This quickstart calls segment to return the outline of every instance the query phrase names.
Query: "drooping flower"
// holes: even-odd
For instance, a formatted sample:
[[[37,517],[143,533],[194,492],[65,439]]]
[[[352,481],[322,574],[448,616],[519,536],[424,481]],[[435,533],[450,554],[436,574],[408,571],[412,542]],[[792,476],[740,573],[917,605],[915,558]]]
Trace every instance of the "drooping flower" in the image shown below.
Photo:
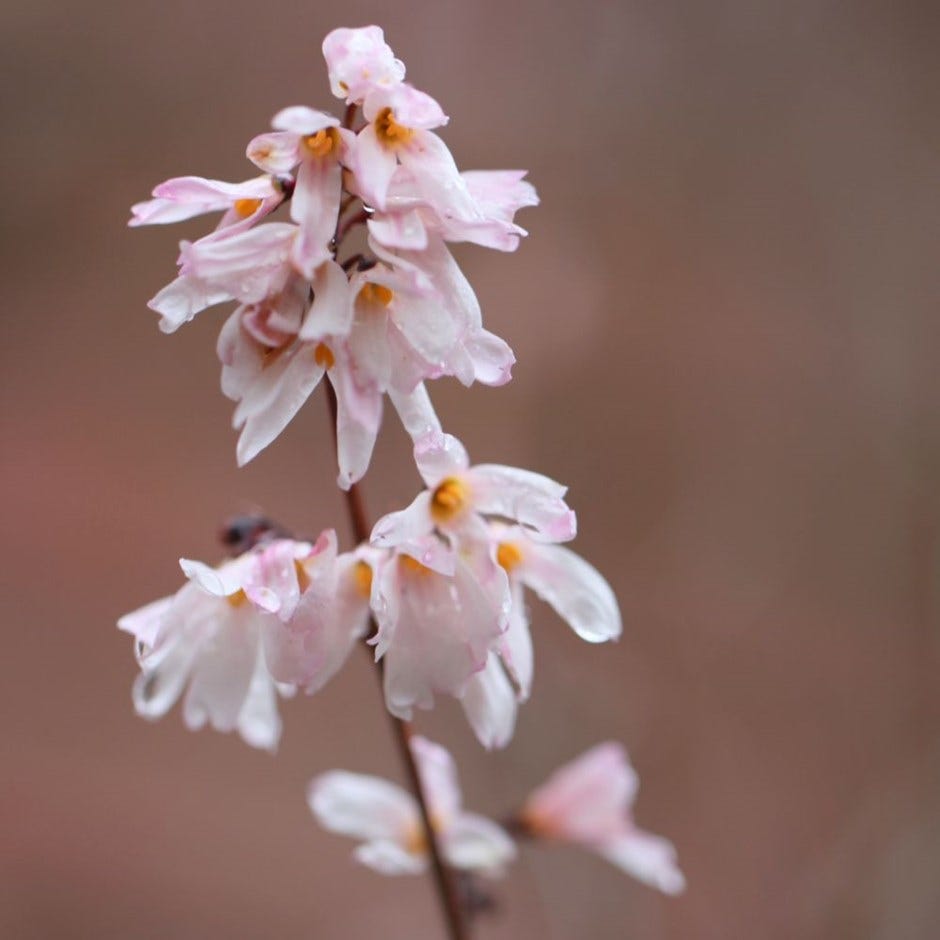
[[[375,241],[389,249],[424,250],[434,235],[450,242],[469,242],[503,251],[514,251],[527,231],[513,222],[515,212],[524,207],[538,205],[538,198],[534,187],[524,179],[527,171],[467,171],[460,174],[476,209],[471,218],[466,219],[439,215],[425,199],[413,173],[399,165],[389,187],[385,210],[376,212],[368,220],[369,231]]]
[[[422,547],[415,545],[418,557],[391,550],[379,564],[372,590],[372,606],[378,629],[373,641],[377,659],[384,659],[384,686],[387,708],[398,717],[410,720],[413,708],[432,708],[436,692],[462,696],[470,678],[485,667],[490,649],[506,629],[509,610],[508,581],[504,570],[493,561],[485,543],[466,543],[453,561],[452,574],[440,574],[442,542],[430,536]]]
[[[197,561],[180,560],[188,581],[175,595],[159,600],[121,618],[117,626],[136,637],[141,671],[133,686],[134,705],[139,715],[153,720],[164,716],[184,692],[183,715],[186,725],[194,730],[208,724],[220,731],[237,731],[249,745],[274,750],[282,730],[277,708],[277,693],[288,694],[296,687],[318,688],[340,667],[355,640],[363,634],[369,614],[363,603],[355,605],[337,569],[335,532],[326,531],[315,544],[282,539],[263,545],[213,569]]]
[[[573,761],[556,770],[545,783],[528,797],[520,813],[520,820],[525,829],[537,838],[575,843],[595,852],[637,879],[669,894],[678,894],[684,889],[685,880],[677,865],[675,849],[669,841],[639,829],[633,823],[632,808],[638,789],[638,778],[623,748],[614,741],[596,746]]]
[[[375,25],[362,28],[337,28],[330,32],[323,41],[322,50],[327,64],[331,89],[334,95],[350,104],[361,104],[371,92],[393,87],[405,78],[405,65],[395,57],[391,49],[385,42],[383,30]]]
[[[423,550],[427,537],[435,531],[440,532],[455,551],[461,537],[488,539],[484,516],[495,516],[517,521],[535,538],[550,542],[567,541],[576,535],[576,516],[564,501],[565,487],[546,477],[523,469],[498,465],[470,465],[466,451],[457,437],[434,431],[417,442],[414,451],[416,465],[427,487],[406,509],[386,515],[375,524],[370,542],[377,547],[394,547],[417,558]],[[440,554],[444,564],[442,571],[448,572],[456,551]]]
[[[338,220],[342,190],[342,164],[348,161],[346,155],[355,140],[355,134],[341,126],[334,116],[303,106],[292,106],[279,112],[271,122],[276,132],[259,135],[250,142],[247,149],[247,157],[263,170],[273,174],[288,173],[296,168],[296,179],[290,206],[291,218],[300,225],[300,231],[292,246],[292,260],[297,270],[310,279],[319,266],[332,257],[331,244]]]
[[[308,804],[319,824],[329,831],[361,840],[353,855],[359,862],[385,875],[417,874],[425,870],[429,863],[426,830],[415,798],[398,786],[378,777],[337,770],[325,773],[314,779],[308,788]],[[445,749],[417,735],[410,743],[417,764],[423,792],[428,803],[433,828],[447,863],[455,868],[490,875],[499,875],[516,855],[514,842],[503,829],[489,819],[463,810],[462,799],[453,758]]]

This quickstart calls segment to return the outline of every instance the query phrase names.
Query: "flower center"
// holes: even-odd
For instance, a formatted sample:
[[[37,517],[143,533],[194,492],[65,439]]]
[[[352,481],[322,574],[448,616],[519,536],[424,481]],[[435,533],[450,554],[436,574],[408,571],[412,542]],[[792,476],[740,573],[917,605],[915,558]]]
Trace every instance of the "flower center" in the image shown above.
[[[299,560],[294,561],[298,585],[299,590],[301,594],[305,593],[310,586],[312,581],[306,570]]]
[[[329,127],[320,130],[315,133],[302,138],[302,144],[311,155],[318,158],[323,158],[335,153],[339,149],[340,137],[336,128]]]
[[[435,489],[431,499],[431,515],[438,522],[445,522],[452,519],[461,512],[468,500],[468,493],[465,484],[460,480],[454,477],[444,479]]]
[[[314,351],[314,359],[316,364],[327,370],[331,369],[335,363],[335,357],[330,348],[325,344],[321,342],[316,347]]]
[[[360,560],[356,562],[352,572],[356,588],[361,595],[367,598],[370,596],[373,576],[371,567],[365,562]]]
[[[260,199],[243,198],[235,201],[233,207],[237,215],[242,218],[246,218],[254,213],[261,206],[262,200]]]
[[[510,573],[523,559],[522,551],[516,543],[508,542],[502,542],[498,544],[496,555],[498,564]]]
[[[367,282],[360,290],[358,294],[358,299],[362,302],[379,306],[388,307],[394,298],[394,294],[392,290],[385,286],[374,282]]]
[[[247,596],[242,588],[231,594],[226,596],[226,600],[233,608],[237,608],[243,605],[247,600]]]
[[[407,143],[413,135],[413,130],[397,123],[391,108],[386,107],[380,111],[375,119],[374,124],[377,136],[380,142],[387,147],[396,147]]]

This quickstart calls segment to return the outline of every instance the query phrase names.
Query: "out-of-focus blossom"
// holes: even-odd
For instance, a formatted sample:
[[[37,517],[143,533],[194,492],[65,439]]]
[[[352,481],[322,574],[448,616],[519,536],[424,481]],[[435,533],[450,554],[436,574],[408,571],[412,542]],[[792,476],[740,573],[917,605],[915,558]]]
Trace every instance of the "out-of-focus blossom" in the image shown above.
[[[432,708],[436,692],[462,696],[470,677],[485,667],[489,649],[505,630],[509,613],[509,589],[505,571],[493,561],[485,544],[466,545],[456,557],[451,575],[439,574],[441,541],[429,536],[422,549],[415,545],[417,556],[391,551],[379,566],[372,590],[372,606],[378,629],[374,640],[377,659],[384,658],[384,686],[387,708],[399,718],[410,719],[414,707]]]
[[[638,790],[638,778],[622,746],[613,741],[598,745],[554,772],[548,780],[528,797],[520,814],[521,823],[530,834],[542,839],[571,842],[592,850],[636,878],[668,894],[676,894],[684,890],[685,880],[677,865],[675,849],[669,841],[636,828],[632,816],[632,806]]]
[[[373,25],[361,28],[338,28],[329,33],[323,41],[322,50],[327,64],[331,89],[335,96],[346,100],[347,104],[361,104],[370,93],[393,87],[402,81],[405,75],[405,65],[396,58],[390,47],[385,43],[383,29]]]
[[[361,840],[354,854],[359,862],[385,875],[415,874],[426,870],[429,859],[426,831],[415,798],[398,786],[380,778],[338,770],[325,773],[314,779],[308,789],[308,803],[317,821],[329,831]],[[489,875],[499,875],[516,854],[514,842],[503,829],[489,819],[462,810],[462,798],[452,757],[445,749],[417,735],[411,743],[435,834],[447,863],[454,868]]]
[[[436,531],[443,533],[455,550],[461,537],[488,538],[483,516],[490,515],[517,521],[538,539],[553,542],[570,540],[576,533],[576,516],[564,501],[565,487],[542,475],[522,469],[497,465],[470,465],[466,451],[458,439],[448,434],[433,432],[417,442],[414,451],[415,461],[427,488],[404,510],[386,515],[375,524],[370,542],[377,547],[392,547],[420,559],[429,534]],[[438,553],[434,560],[443,560],[442,572],[449,572],[456,552]]]
[[[249,745],[274,750],[282,730],[276,702],[278,692],[288,695],[297,685],[316,690],[342,665],[354,641],[364,633],[369,615],[364,596],[356,603],[346,561],[338,569],[335,532],[326,531],[315,544],[278,539],[213,569],[199,562],[182,559],[180,564],[189,581],[176,593],[121,618],[117,626],[136,637],[140,672],[133,686],[133,699],[138,715],[152,719],[162,718],[185,691],[183,719],[192,730],[208,724],[220,731],[237,730]]]

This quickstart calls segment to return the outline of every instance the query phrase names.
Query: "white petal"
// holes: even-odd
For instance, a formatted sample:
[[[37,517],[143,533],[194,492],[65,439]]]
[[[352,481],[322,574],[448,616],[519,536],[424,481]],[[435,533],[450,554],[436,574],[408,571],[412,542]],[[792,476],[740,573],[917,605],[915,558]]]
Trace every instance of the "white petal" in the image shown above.
[[[403,394],[392,388],[387,391],[393,406],[396,410],[407,432],[415,442],[419,439],[432,432],[441,432],[441,425],[429,397],[425,384],[422,382],[417,385],[411,393]]]
[[[337,405],[337,450],[339,470],[337,485],[345,491],[364,476],[368,468],[381,422],[383,406],[382,395],[373,387],[359,385],[349,366],[349,362],[338,359],[335,367],[330,370],[330,381],[336,393]]]
[[[372,530],[370,541],[373,546],[381,548],[395,547],[421,539],[433,530],[434,524],[430,514],[431,493],[424,489],[407,508],[386,515],[378,520]]]
[[[419,810],[412,796],[396,785],[377,777],[336,770],[322,774],[310,782],[307,793],[308,805],[321,826],[331,832],[371,841],[378,840],[406,844],[408,837],[420,823]]]
[[[685,887],[685,879],[677,864],[675,847],[668,840],[639,830],[635,830],[598,849],[602,856],[635,878],[665,893],[673,895],[681,893]]]
[[[576,535],[576,517],[561,497],[566,489],[550,479],[539,474],[517,468],[498,465],[478,465],[471,468],[468,474],[473,490],[474,507],[478,512],[492,514],[514,520],[534,530],[534,534],[548,541],[567,541]]]
[[[290,106],[279,111],[272,120],[272,127],[279,131],[286,131],[301,135],[310,135],[328,127],[338,126],[340,122],[337,118],[327,113],[304,106]]]
[[[161,314],[160,328],[162,332],[170,333],[191,320],[200,312],[208,307],[231,300],[233,296],[225,289],[189,275],[181,275],[160,291],[146,304],[152,309]]]
[[[449,476],[460,476],[469,467],[469,458],[463,445],[455,436],[434,430],[426,434],[416,441],[414,449],[414,457],[419,472],[427,487],[433,487]]]
[[[550,604],[581,638],[589,642],[601,642],[617,639],[623,631],[619,607],[611,587],[595,568],[578,555],[563,546],[542,544],[531,541],[526,546],[524,560],[516,572],[519,578],[545,601]]]
[[[456,766],[450,753],[443,747],[417,734],[411,740],[411,749],[417,763],[423,794],[429,805],[431,815],[439,820],[439,825],[445,829],[461,807],[461,794],[457,777]]]
[[[118,628],[133,635],[139,642],[149,647],[153,646],[156,641],[161,626],[176,597],[172,595],[167,597],[157,600],[121,617],[117,623]]]
[[[518,698],[520,702],[526,701],[530,695],[534,669],[534,653],[530,627],[521,584],[516,578],[510,577],[511,608],[507,630],[499,640],[498,649],[505,666],[518,688]]]
[[[514,354],[506,342],[496,335],[481,329],[470,334],[465,341],[465,347],[472,363],[474,379],[486,385],[497,386],[505,384],[511,380],[511,370],[515,360]]]
[[[246,696],[237,720],[237,729],[244,740],[251,746],[273,752],[277,747],[281,735],[282,725],[278,710],[276,687],[267,670],[263,653],[259,646],[254,672],[251,678]]]
[[[450,865],[459,869],[498,874],[516,857],[516,847],[510,836],[497,824],[486,818],[475,814],[461,813],[452,823],[444,837],[444,852]]]
[[[504,748],[511,738],[515,725],[517,706],[516,694],[496,654],[491,653],[484,669],[472,676],[467,682],[461,701],[464,712],[480,743],[487,749]]]
[[[336,227],[341,197],[341,166],[334,160],[304,160],[297,171],[295,187],[291,202],[291,218],[300,225],[300,231],[293,245],[292,259],[297,270],[308,280],[312,279],[318,267],[331,258],[330,246]]]
[[[177,635],[169,639],[159,648],[147,654],[141,661],[141,672],[135,680],[132,690],[132,697],[136,713],[140,716],[152,720],[158,719],[167,713],[177,700],[185,687],[196,653],[196,647],[182,636]]]
[[[249,142],[246,152],[248,159],[264,171],[275,175],[288,173],[299,161],[299,135],[292,132],[277,132],[258,135]]]
[[[359,188],[366,203],[378,209],[384,209],[389,184],[397,166],[396,156],[385,148],[378,139],[374,126],[371,122],[357,136],[355,145],[349,158],[353,168]]]
[[[408,851],[397,843],[385,841],[375,841],[358,846],[353,853],[357,861],[381,874],[390,876],[420,874],[427,869],[427,857],[423,854],[417,855]]]
[[[304,340],[321,339],[332,336],[344,336],[349,332],[352,320],[353,310],[348,281],[342,268],[332,260],[328,260],[317,269],[313,282],[314,298],[300,331],[300,338]]]

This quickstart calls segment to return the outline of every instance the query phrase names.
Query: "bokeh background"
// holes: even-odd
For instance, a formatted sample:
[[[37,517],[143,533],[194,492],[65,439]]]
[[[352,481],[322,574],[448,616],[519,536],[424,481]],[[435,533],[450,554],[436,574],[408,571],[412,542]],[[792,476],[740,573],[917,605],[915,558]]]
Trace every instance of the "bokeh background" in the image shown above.
[[[176,239],[203,226],[127,231],[127,209],[161,179],[186,172],[236,180],[252,174],[242,148],[283,104],[333,107],[318,46],[330,27],[379,22],[417,85],[437,96],[453,119],[444,136],[464,168],[528,167],[544,203],[520,219],[533,233],[515,257],[459,248],[489,326],[510,341],[519,359],[512,384],[500,390],[434,386],[441,416],[478,460],[531,466],[567,482],[582,525],[576,547],[608,576],[620,597],[627,629],[616,647],[588,647],[536,605],[537,685],[507,752],[484,754],[449,702],[418,724],[457,753],[470,806],[499,815],[556,765],[603,738],[625,741],[642,778],[638,821],[676,841],[690,887],[680,900],[665,899],[576,850],[528,851],[498,891],[500,911],[477,927],[482,938],[879,938],[922,940],[940,924],[940,709],[938,601],[938,124],[936,5],[910,2],[441,2],[5,2],[0,9],[3,364],[4,655],[0,661],[0,934],[9,938],[440,937],[435,903],[425,879],[386,880],[351,864],[351,843],[318,831],[303,802],[306,780],[331,766],[400,777],[367,657],[356,656],[322,695],[285,704],[285,738],[276,760],[227,735],[185,732],[178,711],[154,726],[134,718],[128,694],[136,665],[115,618],[179,585],[178,556],[218,559],[217,525],[231,513],[259,507],[304,532],[335,524],[349,546],[322,396],[316,396],[279,442],[239,472],[213,346],[223,313],[212,310],[169,338],[144,303],[172,275]],[[403,432],[389,421],[365,487],[372,517],[408,501],[418,486]]]

